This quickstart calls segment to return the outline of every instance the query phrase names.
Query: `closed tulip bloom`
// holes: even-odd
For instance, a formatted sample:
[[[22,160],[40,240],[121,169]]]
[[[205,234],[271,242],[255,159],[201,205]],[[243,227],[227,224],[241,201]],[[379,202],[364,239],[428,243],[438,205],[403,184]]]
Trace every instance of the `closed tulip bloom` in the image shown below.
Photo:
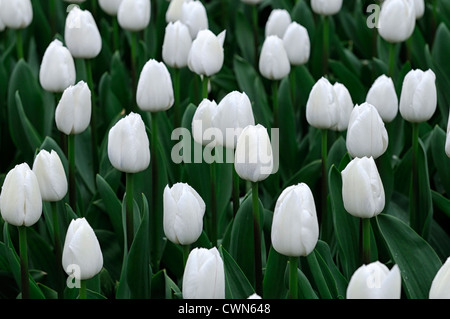
[[[399,105],[397,94],[395,89],[394,84],[391,78],[385,75],[381,75],[381,76],[377,78],[369,90],[366,98],[366,102],[374,106],[377,110],[384,122],[388,123],[394,120],[397,115],[398,111]]]
[[[81,133],[86,130],[90,123],[92,106],[91,103],[91,92],[88,86],[84,81],[80,81],[75,86],[71,86],[64,90],[63,94],[56,108],[55,115],[55,120],[58,130],[67,135]]]
[[[137,87],[136,100],[137,98],[137,104],[141,110],[153,112],[164,111],[172,107],[174,100],[174,95],[171,77],[167,68],[164,64],[153,59],[150,59],[144,66],[139,79]]]
[[[404,78],[400,99],[400,105],[399,107],[401,115],[407,121],[415,123],[426,122],[433,116],[437,107],[437,91],[435,82],[436,78],[435,73],[431,70],[424,71],[420,70],[410,70]]]
[[[42,199],[38,181],[35,174],[25,162],[16,166],[8,172],[4,180],[0,196],[0,209],[3,219],[8,223],[15,226],[32,226],[38,221],[42,214]]]
[[[291,65],[302,65],[308,62],[310,55],[310,39],[306,28],[296,22],[292,22],[288,27],[285,32],[283,38],[283,42]]]
[[[71,265],[79,267],[79,273],[75,272],[75,276],[79,275],[78,280],[86,280],[92,278],[100,272],[103,266],[103,257],[100,245],[94,231],[85,218],[79,218],[71,221],[67,230],[62,256],[62,264],[66,272],[73,269]],[[72,274],[68,272],[68,276]]]
[[[236,147],[237,140],[243,129],[249,125],[255,125],[255,122],[252,107],[250,100],[246,94],[236,91],[234,91],[229,93],[222,99],[218,105],[214,120],[214,126],[221,130],[223,139],[219,139],[218,143],[222,146],[233,149]]]
[[[29,26],[33,19],[33,12],[32,5],[30,0],[13,0],[15,1],[7,0],[1,1],[0,19],[7,28],[14,29],[23,29]]]
[[[343,2],[343,0],[311,0],[311,6],[314,13],[321,15],[328,16],[337,14],[341,9]]]
[[[363,265],[355,271],[350,280],[347,288],[346,297],[348,299],[400,299],[401,295],[401,276],[400,271],[397,265],[394,265],[390,271],[384,264],[377,261],[367,265]]]
[[[190,185],[183,183],[175,183],[172,187],[166,186],[164,190],[163,201],[163,224],[166,237],[172,242],[176,244],[189,245],[195,242],[201,234],[203,229],[203,217],[205,212],[206,206],[203,200],[197,192]]]
[[[135,32],[144,30],[149,24],[151,15],[151,4],[150,0],[122,0],[118,10],[117,16],[118,22],[121,27],[126,30]]]
[[[429,293],[429,299],[450,299],[450,256],[446,261],[441,267],[436,274],[433,280]]]
[[[271,11],[271,12],[266,23],[265,28],[265,36],[267,37],[271,35],[275,35],[279,37],[279,38],[283,38],[286,31],[291,22],[291,17],[287,10],[281,9],[275,9]]]
[[[338,120],[336,126],[332,128],[337,131],[343,131],[347,130],[350,119],[351,114],[353,110],[354,106],[350,93],[346,87],[342,84],[337,82],[333,86],[337,99],[338,103],[337,116]]]
[[[388,42],[397,43],[406,41],[412,34],[414,30],[416,21],[416,15],[414,3],[414,0],[385,0],[382,5],[381,8],[378,21],[378,29],[381,37]]]
[[[211,248],[213,249],[195,248],[191,251],[187,260],[183,276],[182,289],[183,299],[225,299],[225,280],[224,265],[221,257],[216,247]]]
[[[199,75],[210,76],[219,72],[223,66],[224,60],[224,51],[223,47],[226,31],[222,31],[218,36],[214,35],[211,31],[206,29],[207,30],[201,30],[193,42],[188,57],[188,66],[191,71]]]
[[[213,143],[210,147],[215,145],[216,140],[213,142],[205,137],[205,131],[210,130],[215,128],[213,123],[215,115],[216,115],[218,106],[216,102],[204,98],[197,108],[194,114],[192,122],[192,132],[194,141],[200,144],[205,146]]]
[[[111,16],[117,16],[118,10],[122,0],[99,0],[99,4],[102,10]]]
[[[197,0],[185,0],[182,5],[181,10],[181,14],[180,21],[188,27],[191,35],[192,39],[195,39],[201,30],[207,30],[209,27],[208,18],[207,14],[206,9],[201,1]]]
[[[52,92],[62,92],[70,86],[75,84],[76,78],[76,72],[74,60],[69,50],[63,46],[62,42],[56,39],[55,39],[48,46],[44,54],[40,68],[39,77],[41,86],[47,91]]]
[[[277,201],[274,212],[272,224],[271,237],[273,248],[279,253],[283,255],[293,257],[309,255],[314,249],[317,243],[319,236],[319,228],[315,204],[313,195],[309,187],[303,183],[288,187],[282,192]]]
[[[346,143],[349,154],[353,157],[364,157],[364,156],[377,158],[384,154],[388,146],[389,139],[388,134],[383,121],[374,106],[368,103],[364,103],[360,105],[356,105],[351,114],[347,132]]]
[[[37,155],[34,161],[32,169],[36,176],[38,181],[42,198],[43,201],[54,202],[58,201],[64,198],[67,193],[68,187],[67,179],[64,168],[58,153],[53,150],[49,152],[45,150],[41,150]]]
[[[181,15],[183,3],[187,0],[170,0],[170,2],[165,15],[167,23],[171,22],[175,22],[181,19]]]
[[[266,179],[272,172],[274,163],[271,142],[266,128],[259,124],[255,126],[253,125],[246,126],[239,136],[236,146],[234,167],[239,177],[247,181],[256,182]]]
[[[96,57],[100,52],[102,48],[102,39],[94,18],[90,12],[86,10],[82,10],[76,5],[69,13],[66,19],[64,37],[68,48],[74,58],[90,59]]]
[[[342,179],[342,193],[344,206],[347,212],[356,217],[363,218],[371,218],[376,216],[383,211],[385,204],[385,197],[384,188],[377,167],[373,158],[364,157],[362,158],[356,158],[351,161],[341,173]]]
[[[339,101],[333,86],[326,78],[323,77],[316,82],[311,91],[306,106],[306,118],[309,125],[319,129],[331,129],[337,126],[339,120],[339,116],[337,111],[339,108]]]
[[[192,45],[192,39],[188,29],[186,25],[179,21],[173,23],[171,22],[166,26],[164,39],[162,49],[162,55],[164,62],[168,65],[173,68],[182,68],[187,66],[189,53]]]
[[[261,51],[259,62],[259,70],[262,75],[266,78],[270,80],[280,80],[285,77],[290,73],[291,68],[290,61],[282,40],[277,36],[273,35],[267,37],[264,41]]]

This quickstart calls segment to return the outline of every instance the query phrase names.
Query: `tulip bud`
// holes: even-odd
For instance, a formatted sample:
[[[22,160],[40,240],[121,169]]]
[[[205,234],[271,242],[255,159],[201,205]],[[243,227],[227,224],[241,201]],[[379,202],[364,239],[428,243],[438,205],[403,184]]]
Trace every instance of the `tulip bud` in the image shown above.
[[[437,91],[435,82],[436,78],[435,73],[431,70],[424,71],[420,70],[410,70],[404,78],[400,100],[400,112],[402,117],[409,122],[417,123],[429,121],[433,115],[437,107]]]
[[[446,140],[445,147],[445,151],[448,157],[450,158],[450,115],[449,113],[449,118],[447,128]]]
[[[199,31],[196,38],[193,42],[188,57],[188,66],[191,71],[199,75],[211,76],[219,72],[223,66],[224,60],[224,51],[223,47],[226,31],[222,31],[218,36],[215,35],[208,29]]]
[[[363,218],[371,218],[377,215],[383,211],[385,204],[385,197],[384,188],[377,167],[373,158],[364,157],[362,158],[356,158],[351,161],[341,173],[342,177],[342,193],[344,206],[347,212],[356,217]]]
[[[32,169],[36,176],[38,181],[43,202],[44,201],[55,202],[64,198],[68,189],[67,179],[64,168],[58,153],[53,150],[49,152],[45,150],[41,150],[37,155],[34,161]]]
[[[283,38],[286,30],[291,23],[291,19],[290,15],[287,10],[281,9],[275,9],[271,11],[271,12],[268,18],[265,28],[265,37],[269,36],[274,35],[278,36],[279,38]]]
[[[342,0],[311,0],[311,6],[314,13],[321,15],[328,16],[337,14],[341,9],[343,2]]]
[[[257,126],[251,125],[244,128],[237,141],[235,153],[235,169],[240,178],[250,181],[255,182],[261,181],[265,179],[272,173],[274,162],[270,139],[266,128],[259,124]]]
[[[183,3],[187,0],[170,0],[170,2],[165,15],[167,23],[171,22],[175,22],[179,20],[181,20],[181,15]]]
[[[201,234],[203,229],[203,218],[206,206],[203,200],[197,192],[190,185],[183,183],[175,183],[172,187],[166,186],[164,190],[163,201],[164,212],[163,221],[165,235],[170,241],[176,244],[189,245],[195,242]]]
[[[144,170],[149,166],[150,160],[149,140],[146,132],[145,125],[140,115],[136,113],[130,113],[130,114],[118,121],[110,130],[108,136],[108,156],[111,163],[117,170],[128,173],[136,173]]]
[[[233,149],[236,147],[237,140],[243,129],[249,125],[255,125],[254,117],[251,103],[248,97],[245,93],[241,93],[237,91],[234,91],[229,93],[222,99],[218,105],[216,113],[213,120],[214,122],[214,126],[220,129],[222,133],[222,139],[218,139],[219,145]],[[232,130],[233,136],[229,136],[231,132]]]
[[[331,129],[337,126],[339,119],[337,110],[339,109],[337,96],[333,86],[326,78],[323,77],[318,80],[311,90],[306,107],[306,118],[309,125],[319,129]]]
[[[31,23],[33,19],[33,10],[32,5],[30,0],[16,0],[12,1],[8,0],[6,1],[2,1],[1,6],[0,15],[0,19],[4,25],[8,28],[13,29],[23,29],[28,27]]]
[[[365,265],[363,265],[355,271],[350,280],[348,285],[346,294],[347,299],[400,299],[401,295],[401,276],[400,271],[397,265],[394,265],[390,271],[386,266],[378,261]]]
[[[310,55],[310,39],[306,28],[296,22],[292,22],[288,27],[285,32],[283,38],[283,42],[291,65],[302,65],[308,62]]]
[[[343,131],[347,130],[351,114],[353,110],[354,106],[351,96],[347,88],[342,84],[337,82],[333,85],[333,89],[335,93],[338,102],[337,114],[338,121],[335,127],[331,129],[338,131]]]
[[[91,93],[89,87],[84,81],[80,81],[74,86],[70,86],[64,90],[63,94],[57,106],[55,113],[55,120],[58,130],[67,135],[81,133],[90,125],[91,111]]]
[[[259,70],[262,75],[266,78],[270,80],[280,80],[289,74],[291,69],[290,64],[289,58],[283,43],[283,40],[276,36],[272,35],[265,38],[261,51],[259,62]]]
[[[75,84],[76,78],[76,72],[74,60],[69,50],[63,46],[62,42],[56,39],[50,43],[45,52],[41,63],[39,77],[41,85],[46,91],[53,92],[63,92],[68,87]]]
[[[174,23],[171,22],[166,26],[164,39],[162,49],[162,55],[164,62],[168,65],[173,68],[182,68],[187,66],[189,53],[192,45],[192,39],[188,29],[186,25],[179,21],[177,21]]]
[[[141,110],[155,112],[168,110],[174,104],[174,95],[170,73],[164,64],[153,59],[150,59],[144,66],[139,79],[137,87],[136,100],[137,98],[137,104]]]
[[[0,209],[3,219],[8,223],[15,226],[32,226],[38,221],[42,213],[42,199],[38,181],[35,174],[25,162],[24,164],[17,165],[7,173],[2,188],[0,196]]]
[[[392,122],[397,115],[398,111],[398,99],[392,79],[385,75],[381,75],[381,76],[377,78],[369,90],[366,98],[366,102],[374,106],[377,110],[384,122]]]
[[[185,0],[182,5],[181,10],[181,14],[180,21],[188,27],[191,35],[192,39],[195,39],[201,30],[208,30],[209,26],[207,13],[205,8],[201,1],[195,0]]]
[[[94,231],[85,218],[79,218],[71,221],[67,230],[62,256],[62,264],[68,275],[72,275],[68,270],[73,270],[72,266],[78,267],[79,273],[74,273],[76,279],[81,280],[86,280],[92,278],[100,272],[103,266],[103,257],[100,245]],[[76,277],[78,274],[80,278]]]
[[[221,257],[216,247],[211,248],[213,249],[198,248],[194,248],[190,253],[186,263],[183,278],[182,289],[183,299],[225,299],[225,280],[224,265]]]
[[[100,53],[102,46],[102,40],[94,18],[90,12],[86,10],[82,10],[77,6],[75,6],[69,13],[66,19],[65,28],[65,40],[68,48],[74,58],[90,59],[95,57]]]
[[[214,128],[213,121],[218,107],[215,101],[211,101],[207,99],[203,99],[197,108],[194,114],[192,122],[192,132],[194,141],[200,144],[205,146],[212,143],[214,144],[209,146],[215,146],[215,141],[213,142],[205,138],[205,131]]]
[[[271,239],[273,247],[277,252],[286,256],[296,257],[309,255],[314,249],[317,243],[319,236],[319,228],[315,204],[313,195],[309,187],[306,184],[302,183],[287,188],[282,192],[277,201],[274,212],[272,224]]]
[[[429,293],[429,299],[450,299],[450,256],[446,261],[441,267],[436,274],[432,282],[431,287]]]
[[[122,0],[99,0],[99,4],[102,10],[111,16],[117,16],[118,10]]]
[[[414,6],[414,0],[385,0],[381,7],[378,22],[379,33],[382,38],[388,42],[395,43],[406,41],[412,34],[414,30],[416,21],[416,14]]]
[[[356,105],[351,114],[347,132],[346,143],[349,154],[353,157],[365,157],[363,156],[378,158],[385,152],[388,146],[388,134],[383,121],[374,106],[368,103],[364,103],[360,105]]]
[[[122,0],[118,10],[117,16],[118,22],[121,27],[126,30],[135,32],[143,30],[149,25],[151,14],[151,5],[150,0]]]
[[[415,10],[416,19],[419,19],[423,17],[425,10],[425,1],[423,0],[414,0],[414,4]]]

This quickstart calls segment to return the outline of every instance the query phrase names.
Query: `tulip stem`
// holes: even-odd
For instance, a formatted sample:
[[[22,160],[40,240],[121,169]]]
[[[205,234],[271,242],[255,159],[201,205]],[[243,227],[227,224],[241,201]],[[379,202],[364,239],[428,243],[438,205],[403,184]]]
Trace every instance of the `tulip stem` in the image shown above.
[[[76,194],[75,173],[75,135],[73,134],[69,134],[68,137],[68,150],[69,172],[69,204],[74,211],[76,211]]]
[[[132,105],[136,104],[136,99],[137,79],[137,74],[138,70],[137,62],[138,36],[136,32],[131,32],[131,67],[132,65],[131,72],[132,87],[133,93],[133,100]],[[130,111],[132,111],[134,106],[132,106]]]
[[[328,72],[328,61],[330,52],[330,32],[329,17],[327,16],[323,16],[323,65],[322,63],[323,69],[323,75],[326,75]]]
[[[16,33],[16,38],[17,44],[16,42],[17,52],[17,56],[18,60],[20,60],[24,58],[23,42],[22,33],[23,31],[20,29],[18,29]]]
[[[289,295],[290,299],[298,299],[298,275],[297,271],[298,265],[298,257],[289,257],[289,262],[288,260],[289,268]]]
[[[182,245],[183,255],[183,265],[186,266],[187,261],[190,251],[190,245]]]
[[[322,233],[324,240],[328,240],[330,235],[329,233],[331,230],[328,224],[329,223],[328,218],[328,205],[327,201],[328,193],[328,184],[327,180],[328,176],[327,162],[328,142],[328,132],[325,128],[321,132],[321,146],[322,168],[322,175],[321,204],[320,217],[319,221],[321,222],[322,226]]]
[[[162,236],[158,225],[161,225],[161,217],[157,209],[157,204],[159,196],[158,193],[158,182],[159,178],[158,173],[158,129],[157,112],[151,114],[151,152],[152,186],[152,207],[153,221],[151,224],[152,229],[151,229],[153,249],[153,259],[156,266],[159,262],[160,250],[159,240]]]
[[[174,129],[180,127],[180,76],[180,69],[178,68],[174,68],[173,82],[174,88]]]
[[[419,134],[419,127],[418,123],[412,123],[412,192],[410,196],[412,196],[410,203],[410,224],[411,228],[415,230],[417,233],[421,233],[420,225],[418,225],[417,210],[419,206],[418,181],[418,166],[417,161],[419,144],[418,146]]]
[[[202,99],[207,99],[208,97],[208,85],[209,79],[205,74],[202,79]]]
[[[395,53],[396,47],[395,43],[390,43],[389,46],[389,63],[388,67],[389,77],[393,78],[394,77],[395,67]]]
[[[362,253],[362,260],[363,264],[367,265],[370,264],[371,260],[370,245],[370,219],[368,218],[362,218],[362,234],[363,238],[362,245],[363,252]]]
[[[211,241],[213,246],[217,245],[218,232],[217,227],[217,206],[216,179],[216,163],[214,160],[210,165],[210,180],[211,202],[211,236]]]
[[[273,126],[274,128],[278,128],[279,120],[279,112],[278,93],[278,81],[272,81],[272,94],[273,102],[272,100],[273,106],[273,118],[274,116]]]
[[[133,173],[126,173],[126,218],[127,240],[127,245],[128,251],[130,250],[134,237],[134,217],[133,204],[134,200],[133,195],[134,192]]]
[[[259,206],[258,189],[258,182],[252,182],[252,195],[253,217],[253,225],[254,247],[254,251],[255,273],[255,290],[258,295],[262,296],[262,268],[261,245],[261,241],[260,218]]]
[[[232,177],[233,191],[233,216],[235,217],[239,209],[240,203],[240,181],[239,176],[236,171],[237,170],[233,169]]]
[[[56,259],[57,263],[58,275],[58,297],[62,299],[64,287],[63,284],[64,281],[63,268],[61,267],[62,257],[61,242],[59,225],[58,216],[57,206],[57,202],[51,202],[52,215],[54,232],[54,243]]]
[[[258,22],[258,8],[256,4],[254,5],[252,5],[252,11],[253,27],[254,47],[254,62],[257,67],[258,63],[258,56],[259,52],[258,47],[259,43],[258,38],[259,23]]]
[[[27,230],[26,226],[18,226],[19,236],[19,248],[20,254],[21,276],[21,283],[22,295],[22,299],[30,299],[29,289],[29,285],[28,264],[27,239]]]
[[[94,172],[98,172],[98,166],[97,135],[96,126],[97,128],[97,113],[95,93],[94,83],[92,71],[92,64],[90,59],[86,59],[86,66],[87,80],[88,86],[91,92],[91,99],[92,103],[91,118],[90,124],[91,128],[91,144],[93,160],[93,164]]]
[[[80,280],[79,297],[79,299],[87,299],[87,285],[86,280]]]

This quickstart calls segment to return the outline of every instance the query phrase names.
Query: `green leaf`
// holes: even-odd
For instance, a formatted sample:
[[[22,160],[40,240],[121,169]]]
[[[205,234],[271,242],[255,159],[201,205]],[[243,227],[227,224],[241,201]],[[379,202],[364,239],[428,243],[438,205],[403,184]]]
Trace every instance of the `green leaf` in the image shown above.
[[[252,64],[254,64],[255,54],[254,37],[252,25],[248,19],[244,15],[243,11],[238,11],[236,18],[236,40],[243,58],[248,61]]]
[[[272,246],[270,249],[263,281],[263,297],[266,299],[280,299],[286,297],[287,287],[283,281],[279,279],[284,277],[287,267],[288,257],[278,253]],[[303,285],[299,288],[303,287]]]
[[[436,177],[437,181],[441,184],[447,194],[450,194],[450,172],[447,167],[450,167],[450,158],[446,155],[445,151],[446,133],[443,129],[438,126],[435,126],[431,138],[431,150],[432,160],[437,171]]]

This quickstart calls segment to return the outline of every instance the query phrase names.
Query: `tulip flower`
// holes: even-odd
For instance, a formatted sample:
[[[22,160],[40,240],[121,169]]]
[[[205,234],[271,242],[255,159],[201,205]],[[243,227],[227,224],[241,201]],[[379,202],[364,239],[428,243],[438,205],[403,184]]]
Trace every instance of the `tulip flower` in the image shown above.
[[[287,10],[281,9],[275,9],[271,11],[271,12],[266,23],[265,30],[265,36],[267,37],[273,35],[275,35],[282,39],[288,27],[291,23],[291,19],[290,15]]]
[[[180,21],[188,27],[191,35],[192,39],[195,39],[201,30],[207,30],[209,27],[208,18],[207,14],[206,9],[201,1],[197,0],[185,0],[181,6],[181,12]]]
[[[314,13],[325,16],[335,15],[336,14],[340,11],[343,3],[343,0],[311,0],[311,7]]]
[[[62,265],[67,274],[74,276],[76,280],[80,280],[81,285],[80,292],[80,299],[86,298],[86,281],[99,273],[103,267],[103,257],[100,245],[94,231],[85,218],[79,218],[71,221],[67,230],[62,257]],[[72,273],[72,272],[75,268],[77,270]]]
[[[336,95],[338,108],[337,111],[337,116],[338,120],[336,125],[332,129],[339,131],[343,131],[347,130],[350,119],[351,114],[353,110],[354,106],[351,95],[348,90],[343,84],[337,82],[333,85],[333,89]]]
[[[193,249],[189,254],[183,276],[182,289],[183,299],[225,299],[225,281],[224,264],[217,248],[213,247],[212,249],[198,248]]]
[[[450,116],[449,114],[449,118],[447,126],[446,142],[445,145],[445,151],[448,157],[450,158]]]
[[[122,0],[122,1],[118,9],[117,16],[120,27],[126,30],[135,32],[144,30],[149,25],[151,14],[151,4],[150,0]]]
[[[381,37],[388,42],[393,43],[405,42],[412,34],[414,30],[416,21],[416,13],[414,4],[414,0],[387,0],[382,3],[378,21],[378,30]]]
[[[375,107],[367,102],[360,105],[356,105],[351,114],[347,132],[346,144],[349,154],[353,157],[365,157],[363,156],[378,158],[387,150],[388,144],[388,135],[384,123]]]
[[[181,20],[181,16],[183,3],[187,0],[170,0],[170,2],[166,12],[165,18],[167,23],[174,22]]]
[[[163,211],[163,222],[165,235],[173,243],[187,246],[195,242],[201,234],[203,229],[203,217],[205,212],[206,206],[203,200],[197,192],[190,185],[183,183],[175,183],[172,187],[166,186],[164,190],[163,201],[164,210]]]
[[[164,63],[151,59],[144,65],[144,66],[139,79],[136,96],[137,100],[137,104],[140,109],[144,111],[157,112],[167,110],[172,107],[174,100],[174,96],[171,77],[169,72]]]
[[[291,69],[290,64],[289,58],[283,43],[283,40],[278,37],[273,35],[267,37],[264,41],[261,51],[259,62],[259,70],[262,75],[266,78],[270,80],[280,80],[289,74]]]
[[[346,297],[348,299],[400,299],[401,295],[401,276],[400,271],[397,265],[394,265],[390,271],[384,264],[377,261],[366,265],[363,265],[355,271],[350,280],[347,288]]]
[[[224,50],[223,48],[226,32],[225,30],[216,36],[211,31],[206,29],[198,32],[197,36],[193,42],[188,57],[188,66],[191,71],[199,75],[202,75],[208,77],[219,72],[223,65],[224,59]]]
[[[450,256],[446,261],[441,267],[436,274],[432,282],[431,287],[429,293],[429,299],[450,299]]]
[[[311,45],[309,36],[306,28],[296,22],[291,22],[287,28],[282,39],[291,65],[302,65],[308,62],[310,55],[310,49]]]
[[[175,23],[170,22],[166,27],[162,50],[162,55],[164,62],[168,65],[173,68],[182,68],[187,66],[189,53],[192,45],[192,39],[188,29],[186,25],[179,21],[173,22]]]
[[[366,102],[374,106],[377,110],[383,121],[387,123],[392,122],[397,115],[399,106],[399,102],[392,78],[386,76],[386,75],[382,75],[376,79],[369,90],[366,98]]]
[[[96,57],[100,53],[102,46],[102,39],[94,18],[90,12],[86,10],[81,10],[78,6],[74,6],[72,10],[69,13],[66,19],[64,37],[68,48],[74,58],[91,59]]]
[[[314,85],[308,97],[306,108],[306,118],[309,125],[319,129],[331,129],[337,126],[339,118],[337,110],[339,109],[337,96],[333,86],[326,78],[322,77]]]
[[[218,106],[216,102],[204,98],[198,106],[194,114],[192,122],[192,132],[194,141],[201,145],[206,146],[215,147],[216,140],[212,141],[206,138],[205,132],[209,129],[213,129],[214,127],[213,120],[217,111]]]
[[[102,10],[111,16],[117,16],[120,5],[122,1],[123,0],[99,0],[99,4]]]
[[[423,0],[414,0],[415,13],[416,19],[419,19],[423,17],[425,10],[425,1]]]
[[[40,84],[46,91],[58,93],[63,91],[70,86],[75,84],[76,78],[76,72],[74,60],[69,50],[63,46],[62,42],[56,39],[49,44],[49,45],[45,51],[40,68],[39,76]]]
[[[23,29],[28,27],[31,23],[33,19],[33,10],[32,5],[30,0],[17,0],[11,1],[3,0],[1,6],[0,15],[0,19],[7,28],[12,29]]]

